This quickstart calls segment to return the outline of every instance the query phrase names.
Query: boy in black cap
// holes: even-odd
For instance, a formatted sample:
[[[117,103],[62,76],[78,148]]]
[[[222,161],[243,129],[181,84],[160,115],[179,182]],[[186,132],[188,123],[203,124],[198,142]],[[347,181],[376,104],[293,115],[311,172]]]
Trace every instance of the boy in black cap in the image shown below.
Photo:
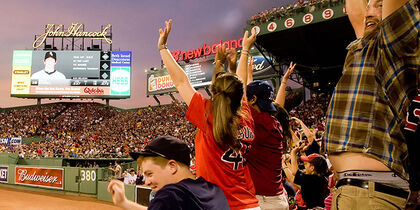
[[[190,159],[190,150],[186,144],[175,137],[169,136],[159,136],[152,141],[143,151],[135,153],[130,153],[130,155],[142,168],[146,179],[145,184],[149,186],[156,193],[154,198],[150,203],[148,208],[128,200],[125,196],[124,185],[121,181],[116,180],[112,180],[108,186],[108,190],[112,195],[114,204],[124,209],[218,209],[229,209],[228,203],[222,190],[217,186],[205,180],[201,177],[196,179],[189,169]]]

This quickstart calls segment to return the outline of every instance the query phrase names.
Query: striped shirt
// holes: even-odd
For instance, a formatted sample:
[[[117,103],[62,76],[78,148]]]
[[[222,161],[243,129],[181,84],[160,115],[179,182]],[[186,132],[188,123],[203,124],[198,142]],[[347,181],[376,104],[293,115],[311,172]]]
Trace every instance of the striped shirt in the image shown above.
[[[419,48],[419,16],[418,0],[412,0],[397,10],[381,22],[376,32],[353,42],[347,47],[348,53],[344,65],[343,73],[333,93],[327,113],[327,119],[325,139],[327,154],[347,151],[351,152],[364,153],[382,162],[403,177],[407,178],[407,174],[403,167],[403,163],[407,156],[407,147],[402,132],[404,121],[410,102],[414,97],[419,84],[420,53]]]

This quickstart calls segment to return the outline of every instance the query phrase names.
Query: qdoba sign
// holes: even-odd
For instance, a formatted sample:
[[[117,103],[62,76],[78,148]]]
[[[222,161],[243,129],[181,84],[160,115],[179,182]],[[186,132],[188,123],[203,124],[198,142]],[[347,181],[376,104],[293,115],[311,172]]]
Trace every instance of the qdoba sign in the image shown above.
[[[35,186],[48,188],[63,189],[63,174],[64,170],[56,168],[42,168],[22,167],[15,167],[15,184]]]

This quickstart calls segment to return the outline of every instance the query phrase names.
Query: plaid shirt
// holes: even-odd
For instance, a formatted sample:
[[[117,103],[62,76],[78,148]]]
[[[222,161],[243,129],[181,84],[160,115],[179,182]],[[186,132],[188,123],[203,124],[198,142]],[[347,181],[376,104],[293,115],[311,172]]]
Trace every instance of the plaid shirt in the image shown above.
[[[414,97],[419,84],[420,53],[419,46],[419,16],[418,0],[410,0],[406,5],[400,8],[381,22],[376,32],[353,42],[347,47],[348,53],[345,61],[343,74],[333,93],[327,113],[326,148],[327,153],[343,152],[347,151],[367,154],[380,161],[399,174],[407,178],[403,165],[407,155],[407,147],[402,132],[404,121],[410,102]]]

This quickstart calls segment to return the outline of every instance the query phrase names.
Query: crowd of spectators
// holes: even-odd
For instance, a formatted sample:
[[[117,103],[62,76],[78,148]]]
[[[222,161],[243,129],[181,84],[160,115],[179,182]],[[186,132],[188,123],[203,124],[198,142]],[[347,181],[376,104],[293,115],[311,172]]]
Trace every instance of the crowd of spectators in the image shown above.
[[[321,131],[325,131],[325,116],[328,106],[330,98],[324,94],[313,94],[311,98],[304,103],[292,109],[289,113],[291,117],[295,117],[301,120],[308,128],[312,128],[314,130]],[[298,125],[297,121],[292,124],[292,130],[297,130]]]
[[[38,129],[42,127],[44,123],[48,124],[50,120],[51,120],[65,109],[66,106],[63,104],[49,104],[42,106],[38,107],[20,108],[13,109],[5,112],[0,112],[0,132],[1,130],[0,137],[16,136],[27,137],[37,136]]]
[[[33,143],[12,146],[0,145],[0,152],[9,152],[18,153],[20,158],[62,157],[71,158],[111,158],[128,157],[129,152],[141,149],[152,139],[159,135],[172,135],[186,142],[192,149],[195,136],[196,128],[184,118],[187,107],[184,103],[175,102],[165,106],[148,107],[131,110],[120,110],[97,103],[57,103],[27,108],[13,109],[0,113],[0,137],[28,137],[39,136],[47,140]],[[290,111],[290,116],[300,119],[309,127],[323,132],[325,124],[325,113],[329,100],[326,95],[315,95],[304,103]],[[299,127],[297,122],[292,121],[292,128],[295,132]]]
[[[187,142],[193,149],[193,139],[196,129],[184,119],[187,105],[175,102],[167,106],[149,107],[133,110],[120,110],[95,103],[50,104],[26,109],[15,109],[1,113],[1,137],[29,137],[38,135],[48,140],[35,143],[10,146],[0,145],[0,152],[9,152],[18,153],[21,158],[59,157],[88,158],[100,158],[127,157],[130,151],[141,149],[149,140],[158,135],[173,135]]]
[[[248,24],[253,25],[258,25],[263,23],[280,19],[284,18],[288,18],[296,14],[304,12],[306,13],[315,11],[316,8],[325,8],[330,7],[335,5],[339,2],[345,2],[342,0],[298,0],[295,4],[284,7],[285,6],[277,7],[272,7],[272,9],[263,11],[256,14],[252,16],[248,22]]]

